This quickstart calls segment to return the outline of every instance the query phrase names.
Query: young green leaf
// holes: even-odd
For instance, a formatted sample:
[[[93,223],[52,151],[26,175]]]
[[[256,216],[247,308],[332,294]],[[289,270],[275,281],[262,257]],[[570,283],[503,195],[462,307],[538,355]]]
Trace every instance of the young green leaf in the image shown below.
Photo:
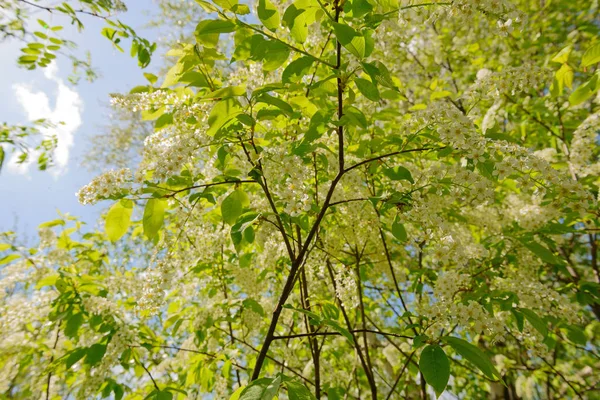
[[[161,199],[149,199],[144,210],[143,219],[143,225],[144,233],[149,240],[153,240],[158,234],[163,225],[165,212],[166,201]]]
[[[359,91],[368,99],[372,101],[376,102],[380,100],[380,95],[376,85],[372,82],[368,80],[360,78],[356,78],[354,81]]]
[[[419,368],[426,382],[433,387],[438,398],[446,388],[450,375],[450,363],[443,349],[437,345],[429,345],[422,350],[419,362]]]
[[[105,231],[109,240],[115,242],[121,238],[127,231],[131,223],[131,215],[133,211],[133,201],[124,199],[115,203],[110,209],[106,217],[105,224]]]
[[[588,48],[583,55],[582,60],[582,64],[581,62],[582,67],[586,67],[597,63],[600,62],[600,42],[599,42],[594,45]]]
[[[274,32],[279,27],[280,23],[280,17],[278,9],[276,8],[270,0],[258,0],[257,13],[260,20],[266,28]]]
[[[392,233],[396,239],[397,239],[402,242],[405,242],[408,238],[407,233],[403,224],[399,221],[398,217],[396,217],[393,222],[392,225]]]

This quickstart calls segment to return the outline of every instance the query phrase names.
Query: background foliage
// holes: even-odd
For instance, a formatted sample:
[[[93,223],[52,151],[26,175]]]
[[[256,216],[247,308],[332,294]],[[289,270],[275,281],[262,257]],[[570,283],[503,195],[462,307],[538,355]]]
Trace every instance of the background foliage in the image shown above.
[[[41,225],[38,246],[25,248],[14,233],[4,232],[0,246],[0,338],[0,391],[5,398],[200,398],[265,399],[428,398],[432,397],[514,399],[599,398],[600,268],[598,264],[599,102],[598,2],[494,0],[415,1],[367,0],[239,3],[235,0],[162,3],[167,22],[178,21],[165,43],[168,69],[156,75],[144,73],[149,84],[112,97],[117,117],[105,135],[98,138],[88,160],[95,167],[118,166],[94,179],[77,194],[82,204],[107,203],[102,229],[83,234],[81,221],[67,215]],[[24,4],[66,14],[77,24],[78,9],[17,1],[0,2],[13,15],[1,30],[31,38],[21,22]],[[111,19],[103,33],[119,47],[121,37],[132,38],[132,52],[145,67],[156,47]],[[84,12],[100,14],[123,8],[121,3],[81,1]],[[24,51],[27,67],[45,67],[48,55]]]

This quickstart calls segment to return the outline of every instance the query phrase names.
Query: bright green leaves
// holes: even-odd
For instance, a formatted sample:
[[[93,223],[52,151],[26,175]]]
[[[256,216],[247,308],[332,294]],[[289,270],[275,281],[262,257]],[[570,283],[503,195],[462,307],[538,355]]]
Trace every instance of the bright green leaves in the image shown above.
[[[279,12],[270,0],[258,0],[257,13],[260,20],[266,28],[274,32],[279,27],[280,21],[280,17]]]
[[[583,67],[587,67],[597,63],[600,62],[600,42],[599,42],[587,48],[587,49],[583,55],[581,65]]]
[[[215,48],[219,40],[219,35],[222,33],[230,33],[234,31],[236,26],[233,22],[226,20],[203,20],[196,26],[195,35],[197,41],[207,47]]]
[[[240,30],[236,35],[236,47],[232,61],[247,60],[259,61],[263,63],[263,69],[266,71],[272,71],[283,65],[287,60],[290,54],[290,49],[288,45],[280,41],[276,40],[265,39],[262,35],[258,34],[246,36],[247,30]]]
[[[289,28],[292,38],[299,43],[304,43],[308,36],[308,27],[316,21],[322,12],[317,2],[313,0],[298,0],[291,5],[285,10],[282,21],[285,26]]]
[[[282,74],[282,83],[297,83],[309,72],[310,68],[314,62],[314,59],[311,57],[305,56],[297,59],[289,63],[284,70]]]
[[[230,121],[243,112],[242,108],[237,100],[233,98],[228,98],[217,103],[216,104],[211,111],[208,118],[208,122],[209,128],[206,133],[210,136],[213,136]]]
[[[479,348],[461,339],[453,337],[444,337],[442,340],[449,345],[460,355],[473,364],[491,380],[502,380],[501,376],[489,359]]]
[[[419,362],[419,368],[426,382],[433,387],[437,396],[440,396],[446,387],[450,376],[450,363],[443,349],[437,345],[429,345],[422,350]]]
[[[65,327],[64,332],[67,337],[73,338],[77,336],[79,329],[83,322],[83,315],[80,311],[70,316],[67,320]]]
[[[131,200],[123,199],[114,204],[109,210],[105,220],[105,229],[107,236],[110,241],[115,242],[121,238],[127,231],[131,223],[131,215],[133,211],[133,203]]]
[[[387,168],[383,170],[384,175],[393,180],[406,180],[414,184],[414,180],[410,171],[404,167],[400,166],[397,166],[392,168]]]
[[[233,225],[242,214],[244,208],[249,206],[249,199],[246,193],[240,189],[236,189],[231,193],[222,201],[221,206],[221,214],[224,222],[229,225]]]
[[[158,236],[158,234],[163,225],[164,221],[165,211],[166,205],[166,201],[162,199],[149,199],[144,210],[143,219],[143,227],[145,236],[150,240],[155,240]]]
[[[255,235],[254,226],[255,222],[260,216],[260,214],[253,212],[248,212],[236,218],[235,223],[231,229],[231,238],[234,245],[237,250],[244,243],[250,244],[254,242]]]
[[[359,91],[368,99],[372,101],[376,102],[380,100],[380,95],[376,85],[370,81],[365,79],[359,78],[355,78],[354,81]]]
[[[333,24],[335,36],[341,44],[351,53],[358,58],[362,59],[369,56],[372,52],[374,48],[374,42],[371,37],[371,33],[368,29],[362,32],[358,32],[348,25],[334,22]]]
[[[229,400],[271,400],[276,397],[281,387],[283,386],[287,387],[287,392],[289,400],[315,400],[315,398],[305,386],[299,382],[282,374],[278,374],[275,378],[264,378],[258,379],[252,382],[238,394],[238,391]]]
[[[392,224],[392,233],[395,238],[402,242],[405,242],[408,238],[408,236],[406,230],[404,226],[400,221],[397,215]]]
[[[575,106],[580,104],[589,99],[592,95],[596,93],[600,87],[600,81],[599,77],[600,73],[596,72],[592,77],[592,78],[585,83],[581,85],[575,90],[570,94],[569,101],[570,105]]]

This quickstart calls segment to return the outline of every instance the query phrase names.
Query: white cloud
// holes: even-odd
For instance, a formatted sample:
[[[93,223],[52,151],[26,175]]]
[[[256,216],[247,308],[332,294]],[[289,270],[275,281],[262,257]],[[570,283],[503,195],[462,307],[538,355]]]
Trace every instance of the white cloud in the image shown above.
[[[56,96],[54,108],[51,108],[48,95],[42,91],[34,91],[32,86],[21,83],[13,84],[13,90],[29,121],[32,121],[43,118],[55,125],[54,127],[40,129],[45,136],[57,135],[58,143],[53,155],[54,166],[49,170],[55,177],[67,171],[70,150],[74,143],[74,134],[82,122],[83,102],[78,92],[67,86],[58,75],[58,68],[55,62],[43,70],[45,78],[56,84]],[[20,165],[16,163],[16,156],[12,158],[8,165],[8,169],[16,173],[27,174],[30,167],[36,163],[36,155],[32,154],[28,162]]]

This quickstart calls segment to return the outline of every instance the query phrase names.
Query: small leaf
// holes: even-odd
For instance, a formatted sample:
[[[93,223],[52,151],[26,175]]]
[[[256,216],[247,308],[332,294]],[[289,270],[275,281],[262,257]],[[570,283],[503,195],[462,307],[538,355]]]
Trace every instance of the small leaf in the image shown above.
[[[435,392],[438,397],[443,393],[447,385],[450,375],[450,363],[443,349],[437,345],[429,345],[422,350],[419,362],[419,368],[426,382],[434,388]]]
[[[109,211],[106,217],[105,224],[105,229],[107,236],[110,241],[115,242],[121,238],[127,231],[131,223],[130,217],[133,211],[133,202],[129,200],[123,199],[114,204]]]
[[[93,366],[100,362],[104,356],[106,349],[106,345],[101,344],[97,343],[88,348],[85,363]]]

